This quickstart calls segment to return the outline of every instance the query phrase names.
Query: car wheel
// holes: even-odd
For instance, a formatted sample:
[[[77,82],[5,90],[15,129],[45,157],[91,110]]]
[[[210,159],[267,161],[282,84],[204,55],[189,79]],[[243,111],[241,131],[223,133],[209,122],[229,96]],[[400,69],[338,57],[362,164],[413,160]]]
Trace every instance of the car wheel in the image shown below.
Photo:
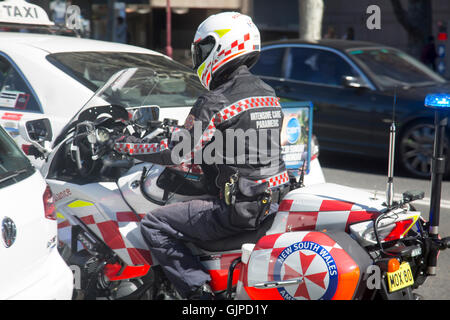
[[[416,122],[406,127],[400,139],[399,153],[400,155],[400,162],[403,168],[410,174],[416,177],[423,178],[429,178],[431,175],[431,165],[433,153],[434,139],[435,130],[433,121],[425,120],[421,122]],[[448,139],[446,138],[444,149],[444,154],[448,154]],[[447,164],[447,172],[449,167]]]

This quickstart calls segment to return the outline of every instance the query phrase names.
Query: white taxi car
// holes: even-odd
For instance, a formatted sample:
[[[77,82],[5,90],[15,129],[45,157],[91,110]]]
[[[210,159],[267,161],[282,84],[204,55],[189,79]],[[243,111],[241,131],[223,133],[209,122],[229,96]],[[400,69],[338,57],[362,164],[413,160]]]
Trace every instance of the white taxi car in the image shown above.
[[[58,252],[57,245],[57,227],[56,214],[51,191],[39,172],[33,167],[28,159],[16,145],[8,134],[0,126],[0,200],[1,204],[0,217],[1,236],[0,241],[0,300],[9,299],[71,299],[73,288],[73,274]]]

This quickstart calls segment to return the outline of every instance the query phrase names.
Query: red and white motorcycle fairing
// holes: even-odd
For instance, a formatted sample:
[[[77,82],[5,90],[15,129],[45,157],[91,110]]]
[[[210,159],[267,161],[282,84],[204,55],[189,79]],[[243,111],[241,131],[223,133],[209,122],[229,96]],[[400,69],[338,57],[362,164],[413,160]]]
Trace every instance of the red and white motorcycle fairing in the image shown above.
[[[226,290],[229,268],[233,261],[243,255],[242,263],[234,271],[232,284],[238,284],[236,298],[265,299],[348,299],[357,298],[365,288],[362,278],[367,267],[372,261],[362,246],[373,241],[370,223],[382,213],[392,214],[383,204],[383,199],[376,199],[369,193],[338,185],[323,183],[292,190],[282,201],[278,212],[264,221],[258,230],[245,232],[231,238],[212,243],[189,244],[210,273],[212,289],[217,293]],[[72,243],[70,226],[79,226],[84,231],[77,234],[77,238],[88,250],[90,245],[96,250],[98,242],[103,242],[97,252],[88,252],[95,258],[100,250],[105,258],[99,262],[107,264],[99,272],[111,281],[137,278],[147,275],[151,267],[157,265],[141,236],[139,221],[145,214],[163,204],[200,198],[173,194],[164,202],[164,190],[158,187],[157,181],[165,167],[147,163],[131,164],[126,168],[121,166],[126,159],[107,154],[101,164],[103,170],[106,162],[117,161],[120,174],[103,179],[102,170],[94,169],[103,145],[116,125],[125,124],[130,115],[129,110],[115,105],[92,107],[87,103],[60,134],[62,140],[50,154],[43,172],[55,196],[60,240],[69,245]],[[130,89],[143,82],[138,69],[129,69],[117,73],[95,94],[94,98],[111,89],[116,94],[133,76],[138,75],[136,82],[131,81]],[[417,220],[418,213],[411,219],[411,212],[406,208],[399,208],[408,219],[408,223],[397,224],[395,219],[384,231],[394,230],[400,239]],[[58,160],[66,159],[74,171],[68,180]],[[148,106],[152,117],[145,120],[154,121],[156,109]],[[79,183],[89,180],[91,172],[96,172],[91,183]],[[141,181],[144,166],[148,169],[145,179]],[[82,258],[83,267],[89,274],[90,269]],[[83,241],[85,236],[101,241]],[[81,150],[88,150],[81,161]],[[148,81],[152,84],[155,76],[151,75]],[[54,162],[53,171],[49,173],[49,168]],[[401,213],[394,212],[394,217],[400,217]],[[110,258],[110,250],[116,255]],[[94,273],[95,279],[101,278]]]
[[[277,298],[336,299],[352,299],[356,293],[358,284],[366,267],[367,262],[357,264],[355,260],[367,258],[367,253],[352,239],[345,233],[351,223],[373,219],[383,208],[381,199],[374,199],[369,193],[338,185],[325,183],[302,188],[291,191],[282,202],[270,228],[261,239],[254,239],[256,244],[248,262],[237,268],[233,276],[235,285],[240,277],[236,298],[267,299]],[[73,217],[78,217],[100,239],[115,252],[126,266],[152,266],[157,265],[141,236],[139,224],[140,218],[157,206],[143,198],[138,184],[144,165],[151,170],[145,182],[145,189],[153,198],[162,199],[164,191],[156,185],[156,180],[163,170],[161,166],[141,164],[134,167],[117,181],[120,188],[113,182],[87,184],[82,186],[49,179],[48,182],[56,194],[66,194],[56,202],[59,222],[59,238],[66,243],[70,243],[70,224],[62,218],[76,223]],[[213,291],[226,291],[228,268],[234,259],[241,256],[240,246],[230,251],[212,252],[192,246],[194,251],[211,274]],[[304,278],[303,284],[299,284],[295,292],[291,292],[292,285],[286,287],[285,292],[278,288],[260,289],[252,286],[255,284],[271,281],[283,280],[300,275]],[[361,256],[354,258],[345,252],[350,242],[353,249],[358,247]],[[275,263],[282,252],[292,246],[291,250],[279,267]],[[340,239],[345,238],[343,243],[334,241],[328,234],[341,231]],[[193,197],[175,195],[169,202],[188,200]],[[313,246],[314,250],[304,247],[307,244]],[[128,204],[136,211],[130,211]],[[335,265],[333,270],[329,264]]]

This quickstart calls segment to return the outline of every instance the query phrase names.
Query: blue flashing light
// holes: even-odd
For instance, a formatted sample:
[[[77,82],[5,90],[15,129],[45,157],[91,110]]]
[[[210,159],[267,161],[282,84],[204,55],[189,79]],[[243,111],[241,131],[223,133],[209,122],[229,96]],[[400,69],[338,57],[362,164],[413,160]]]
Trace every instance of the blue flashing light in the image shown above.
[[[446,108],[450,109],[450,94],[428,94],[425,99],[425,106],[427,107],[442,108]]]

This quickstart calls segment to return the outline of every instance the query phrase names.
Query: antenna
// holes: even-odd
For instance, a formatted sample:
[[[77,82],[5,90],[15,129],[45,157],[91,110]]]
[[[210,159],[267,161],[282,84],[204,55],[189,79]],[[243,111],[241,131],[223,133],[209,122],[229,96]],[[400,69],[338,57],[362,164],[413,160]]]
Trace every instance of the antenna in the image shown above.
[[[386,193],[386,204],[388,208],[392,207],[393,203],[394,191],[393,183],[394,169],[395,143],[396,132],[395,119],[395,108],[397,96],[397,89],[398,88],[394,87],[394,95],[393,108],[392,123],[390,127],[389,153],[388,164],[388,177]]]

